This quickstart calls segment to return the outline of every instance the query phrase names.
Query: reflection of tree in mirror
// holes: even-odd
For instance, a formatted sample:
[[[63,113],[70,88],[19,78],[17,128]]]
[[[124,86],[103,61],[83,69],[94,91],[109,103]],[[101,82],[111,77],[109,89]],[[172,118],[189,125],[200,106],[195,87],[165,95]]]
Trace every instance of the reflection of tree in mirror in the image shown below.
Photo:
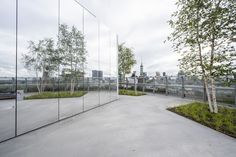
[[[53,74],[56,72],[57,68],[57,63],[58,59],[55,47],[53,46],[55,45],[53,39],[48,38],[44,38],[46,39],[40,40],[37,43],[29,40],[28,53],[22,55],[22,60],[26,69],[35,71],[37,80],[37,88],[39,93],[41,93],[43,91],[44,91],[45,86],[44,86]],[[39,76],[40,72],[42,75],[42,77],[40,79]],[[42,82],[42,85],[39,84],[41,84]]]
[[[135,56],[132,49],[127,47],[124,44],[126,43],[123,43],[118,46],[118,71],[120,76],[123,82],[125,79],[126,74],[127,74],[131,73],[131,69],[136,63]]]
[[[22,60],[26,69],[30,70],[35,71],[37,80],[37,88],[39,93],[43,92],[51,77],[55,74],[58,69],[58,65],[62,67],[61,73],[62,81],[70,81],[70,93],[73,94],[78,78],[82,78],[84,74],[83,69],[83,65],[85,64],[87,51],[85,49],[84,35],[74,26],[70,27],[65,24],[59,26],[59,34],[58,36],[59,40],[57,42],[58,48],[55,48],[55,44],[54,40],[50,38],[46,38],[37,42],[29,41],[28,52],[22,55]]]
[[[62,72],[61,74],[64,81],[70,81],[70,93],[73,95],[75,87],[77,81],[78,83],[78,78],[79,78],[83,77],[84,73],[83,72],[83,65],[85,64],[87,51],[85,49],[84,35],[74,26],[73,25],[71,29],[65,24],[61,24],[59,28],[59,50],[61,57],[61,64],[63,67]]]

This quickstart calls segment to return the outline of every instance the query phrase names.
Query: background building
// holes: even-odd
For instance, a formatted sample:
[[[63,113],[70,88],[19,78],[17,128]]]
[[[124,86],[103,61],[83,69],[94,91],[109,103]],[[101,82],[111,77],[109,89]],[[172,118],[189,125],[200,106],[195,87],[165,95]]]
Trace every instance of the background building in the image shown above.
[[[144,72],[143,68],[144,69],[143,63],[141,61],[140,70],[140,76],[138,78],[138,83],[143,83],[147,81],[145,80],[148,80],[147,72]]]
[[[92,70],[92,78],[103,78],[103,71],[97,70]]]

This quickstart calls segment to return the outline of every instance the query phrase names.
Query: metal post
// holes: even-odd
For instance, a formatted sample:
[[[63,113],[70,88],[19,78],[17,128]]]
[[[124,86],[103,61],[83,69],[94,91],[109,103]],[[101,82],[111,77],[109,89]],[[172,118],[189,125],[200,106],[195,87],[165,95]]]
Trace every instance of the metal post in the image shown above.
[[[155,88],[156,80],[154,79],[153,92],[154,94],[155,92]]]
[[[89,92],[90,89],[90,86],[89,86],[89,77],[87,78],[87,91]],[[99,79],[100,80],[100,79]],[[100,82],[100,81],[99,81]]]
[[[165,77],[166,89],[166,95],[168,95],[168,79],[166,75]]]
[[[11,91],[14,91],[15,89],[15,79],[16,78],[12,77],[12,84]]]
[[[236,84],[235,82],[234,88],[234,92],[235,98],[234,103],[236,107]]]
[[[142,91],[145,92],[145,78],[143,78]]]
[[[207,100],[206,87],[204,80],[203,81],[203,101],[206,102]]]
[[[128,78],[126,78],[126,89],[128,89]]]
[[[58,92],[57,93],[58,93],[58,99],[57,100],[58,100],[58,114],[57,113],[58,117],[57,118],[58,118],[58,122],[60,120],[60,99],[59,99],[59,94],[60,94],[60,77],[59,77],[59,74],[57,78],[57,88],[58,88]],[[58,73],[59,73],[59,70],[58,70]],[[59,1],[60,2],[60,1]],[[59,4],[60,4],[60,3]]]
[[[27,78],[25,78],[25,92],[28,92],[28,85]]]
[[[185,97],[184,90],[185,90],[184,87],[184,76],[181,76],[182,88],[182,92],[181,95],[183,99]]]
[[[111,89],[111,80],[109,76],[109,92]]]
[[[59,78],[60,74],[59,76],[60,71],[60,67],[61,66],[57,65],[57,71],[58,69],[57,74],[58,74],[57,77],[57,97],[58,95],[57,103],[58,101],[57,105],[58,103],[57,109],[57,113],[58,111],[57,115],[57,119],[59,122],[60,118],[60,101],[59,97],[60,91],[60,76]],[[61,16],[60,9],[61,8],[60,3],[61,3],[60,0],[58,0],[58,22],[57,20],[58,24],[58,32],[57,37],[58,35],[57,39],[60,40],[59,36],[60,32],[60,28],[59,30],[61,24],[60,20]],[[60,43],[59,46],[60,48]],[[58,55],[59,57],[59,54]]]
[[[18,123],[18,112],[17,97],[17,91],[18,81],[17,83],[18,75],[18,70],[17,72],[18,68],[18,0],[16,0],[16,26],[15,24],[16,32],[16,39],[15,37],[16,41],[15,39],[16,44],[15,47],[16,45],[16,49],[15,53],[16,51],[15,64],[16,64],[15,69],[15,90],[14,88],[15,92],[15,138],[17,135],[18,125],[17,121]]]

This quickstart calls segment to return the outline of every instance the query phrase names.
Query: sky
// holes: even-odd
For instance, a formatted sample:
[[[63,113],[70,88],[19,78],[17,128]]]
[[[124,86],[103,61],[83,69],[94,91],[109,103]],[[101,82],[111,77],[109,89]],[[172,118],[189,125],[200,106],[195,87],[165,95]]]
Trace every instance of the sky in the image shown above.
[[[151,75],[155,75],[155,72],[165,72],[169,75],[175,75],[178,71],[178,55],[174,53],[171,47],[171,43],[164,43],[171,30],[167,22],[176,8],[173,0],[164,1],[158,0],[84,0],[77,0],[83,5],[91,11],[96,17],[96,18],[86,11],[84,13],[84,32],[87,43],[87,50],[89,51],[87,69],[91,74],[91,70],[97,69],[98,65],[95,60],[101,59],[99,68],[104,71],[105,76],[112,68],[107,65],[116,66],[111,60],[115,58],[114,49],[116,42],[116,34],[118,34],[120,43],[125,42],[127,47],[131,47],[133,49],[137,63],[133,69],[139,74],[139,67],[142,60],[144,67],[144,71]],[[58,0],[39,0],[35,1],[29,0],[19,0],[19,7],[18,40],[18,76],[34,76],[35,72],[26,70],[23,65],[22,60],[22,55],[27,53],[28,41],[37,41],[44,38],[52,38],[56,40],[58,29]],[[0,77],[5,76],[15,77],[15,66],[15,0],[1,0],[0,11]],[[65,23],[70,26],[75,25],[78,29],[82,30],[82,8],[73,0],[61,0],[60,19],[60,24]],[[98,37],[97,26],[100,22],[100,57],[97,52],[98,46]],[[112,51],[112,55],[107,55],[109,51]],[[114,75],[117,72],[111,71]]]
[[[118,34],[120,43],[125,42],[127,47],[132,47],[134,51],[137,62],[136,66],[132,69],[139,73],[139,67],[142,60],[144,67],[144,71],[151,75],[155,75],[156,70],[161,73],[165,72],[170,75],[175,75],[178,71],[178,61],[179,55],[175,53],[171,47],[171,43],[168,42],[164,43],[168,36],[172,31],[170,27],[167,22],[171,18],[171,14],[176,10],[175,0],[168,0],[166,1],[160,0],[100,0],[80,0],[80,2],[91,10],[99,19],[101,21],[107,25],[112,29]]]

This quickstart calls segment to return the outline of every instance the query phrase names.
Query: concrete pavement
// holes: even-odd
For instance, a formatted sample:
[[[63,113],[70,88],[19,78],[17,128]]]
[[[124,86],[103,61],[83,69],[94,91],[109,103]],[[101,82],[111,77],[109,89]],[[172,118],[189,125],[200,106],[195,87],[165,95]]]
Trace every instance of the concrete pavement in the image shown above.
[[[230,137],[206,127],[166,110],[167,107],[190,102],[190,100],[183,99],[175,97],[160,95],[147,95],[138,97],[120,96],[120,100],[90,111],[75,117],[36,131],[30,133],[0,144],[0,157],[7,157],[58,157],[133,157],[184,157],[235,157],[236,151],[236,139]]]
[[[61,120],[65,118],[82,112],[90,109],[111,101],[115,99],[117,95],[116,91],[112,92],[101,91],[99,92],[95,91],[91,91],[82,97],[69,98],[51,99],[45,99],[25,100],[17,102],[18,109],[17,116],[17,133],[18,135],[40,127],[57,121],[58,119],[58,110],[60,114],[59,116]],[[15,100],[0,100],[0,141],[2,141],[9,138],[14,137],[15,131]]]

